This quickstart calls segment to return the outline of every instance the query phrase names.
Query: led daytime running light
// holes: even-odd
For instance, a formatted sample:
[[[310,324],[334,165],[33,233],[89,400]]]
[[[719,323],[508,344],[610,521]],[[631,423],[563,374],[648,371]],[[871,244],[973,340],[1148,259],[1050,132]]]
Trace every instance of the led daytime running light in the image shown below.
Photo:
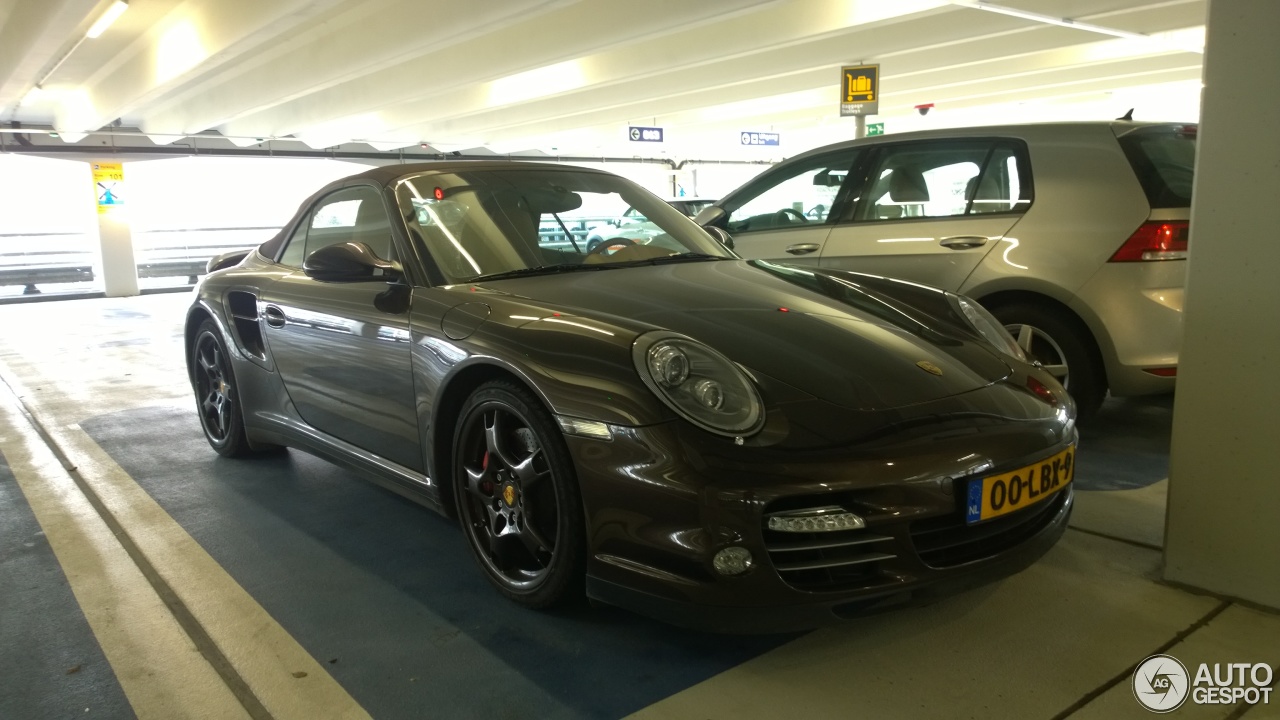
[[[855,513],[845,512],[816,515],[775,515],[768,518],[767,527],[771,530],[782,532],[830,532],[861,529],[865,527],[865,521]]]

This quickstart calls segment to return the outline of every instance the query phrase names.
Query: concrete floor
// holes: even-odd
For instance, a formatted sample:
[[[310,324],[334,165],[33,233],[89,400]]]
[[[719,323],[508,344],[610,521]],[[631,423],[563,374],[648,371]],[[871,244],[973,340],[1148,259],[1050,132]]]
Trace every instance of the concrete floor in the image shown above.
[[[586,609],[550,615],[526,612],[498,598],[475,569],[455,525],[301,452],[249,463],[218,459],[201,438],[184,372],[180,330],[188,294],[0,306],[0,426],[0,718],[109,717],[648,718],[848,717],[1147,718],[1129,688],[1133,665],[1160,651],[1185,663],[1280,662],[1280,616],[1159,583],[1171,404],[1168,398],[1111,402],[1082,439],[1073,530],[1039,563],[1016,577],[933,605],[869,617],[799,636],[724,637],[677,631],[618,610]],[[1265,706],[1183,706],[1174,717],[1280,718],[1280,698]]]

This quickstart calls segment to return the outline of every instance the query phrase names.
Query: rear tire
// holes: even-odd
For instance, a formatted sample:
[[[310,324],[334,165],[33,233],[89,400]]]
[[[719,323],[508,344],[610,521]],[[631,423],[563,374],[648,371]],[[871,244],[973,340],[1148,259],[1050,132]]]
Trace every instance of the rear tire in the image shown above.
[[[246,437],[238,390],[229,353],[217,325],[211,320],[205,320],[200,326],[192,343],[191,357],[192,363],[191,371],[198,412],[206,439],[214,450],[225,457],[235,458],[248,456],[254,452]]]
[[[1061,311],[1041,305],[1028,303],[1015,303],[989,308],[992,313],[1019,342],[1028,356],[1049,368],[1065,365],[1066,376],[1054,372],[1076,403],[1078,420],[1087,420],[1097,413],[1108,393],[1105,371],[1092,337],[1076,318],[1068,316]]]

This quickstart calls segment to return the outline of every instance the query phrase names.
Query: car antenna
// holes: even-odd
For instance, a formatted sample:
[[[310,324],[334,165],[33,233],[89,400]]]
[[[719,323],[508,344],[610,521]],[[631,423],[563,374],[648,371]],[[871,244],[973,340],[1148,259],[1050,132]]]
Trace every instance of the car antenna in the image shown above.
[[[1133,119],[1134,108],[1130,108],[1123,116],[1116,118],[1116,120],[1121,121],[1132,121]]]

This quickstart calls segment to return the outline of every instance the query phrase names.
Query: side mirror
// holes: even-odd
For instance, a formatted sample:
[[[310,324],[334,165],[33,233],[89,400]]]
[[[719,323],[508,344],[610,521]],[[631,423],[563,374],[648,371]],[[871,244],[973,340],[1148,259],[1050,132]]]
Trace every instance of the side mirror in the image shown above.
[[[717,205],[711,205],[704,208],[695,215],[693,219],[695,223],[706,228],[714,225],[718,225],[720,221],[727,217],[726,211]]]
[[[362,282],[373,281],[394,282],[402,277],[401,269],[397,264],[381,259],[365,243],[349,242],[323,247],[310,254],[304,261],[303,270],[308,277],[324,282]]]
[[[702,228],[716,240],[730,250],[734,250],[734,242],[730,234],[725,230],[719,227],[713,226],[706,226]]]

